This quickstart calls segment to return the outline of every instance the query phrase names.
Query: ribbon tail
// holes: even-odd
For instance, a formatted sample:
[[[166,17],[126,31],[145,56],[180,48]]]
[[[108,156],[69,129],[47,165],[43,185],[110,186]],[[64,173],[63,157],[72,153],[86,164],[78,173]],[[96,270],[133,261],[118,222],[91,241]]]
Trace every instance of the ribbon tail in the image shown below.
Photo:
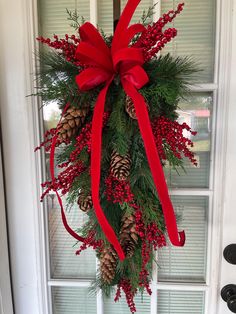
[[[135,108],[136,114],[138,121],[140,131],[142,136],[147,157],[150,168],[162,208],[166,224],[166,227],[171,243],[176,246],[184,246],[185,240],[185,231],[178,232],[175,215],[172,203],[169,196],[168,189],[160,160],[156,146],[151,126],[147,108],[144,99],[133,86],[133,85],[126,80],[122,80],[123,87],[128,96],[132,98]]]
[[[50,154],[50,173],[52,181],[55,181],[55,175],[54,164],[55,156],[56,142],[58,137],[57,134],[58,127],[60,124],[61,120],[68,108],[69,108],[70,104],[68,103],[65,107],[63,111],[60,119],[57,126],[56,132],[52,140]],[[77,234],[74,230],[71,229],[67,221],[61,198],[58,192],[56,191],[55,191],[57,196],[58,202],[60,206],[61,210],[61,215],[63,224],[68,233],[73,237],[79,241],[84,242],[85,239]]]
[[[98,221],[104,233],[108,240],[113,246],[119,256],[120,260],[124,260],[125,256],[120,244],[115,233],[113,229],[109,223],[101,207],[99,199],[100,178],[101,174],[100,170],[101,160],[102,136],[102,130],[104,109],[106,96],[109,86],[113,79],[113,76],[101,91],[97,99],[94,111],[92,123],[92,129],[91,152],[91,182],[92,198],[93,204]]]

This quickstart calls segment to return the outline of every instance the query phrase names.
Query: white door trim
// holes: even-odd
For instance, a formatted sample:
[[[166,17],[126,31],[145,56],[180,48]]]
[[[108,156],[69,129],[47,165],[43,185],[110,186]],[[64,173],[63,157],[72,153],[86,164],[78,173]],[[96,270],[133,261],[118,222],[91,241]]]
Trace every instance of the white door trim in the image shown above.
[[[41,171],[37,157],[34,153],[34,148],[39,141],[39,128],[37,116],[38,114],[37,105],[32,97],[25,97],[33,92],[33,74],[35,70],[33,58],[35,51],[35,39],[37,20],[37,0],[1,0],[0,5],[0,36],[1,40],[0,59],[0,97],[4,168],[6,183],[6,194],[9,232],[10,260],[12,275],[12,279],[15,314],[44,314],[48,313],[47,305],[46,276],[44,264],[44,254],[42,226],[42,208],[39,203],[39,189],[36,188],[41,180],[39,176]]]
[[[8,246],[7,232],[6,221],[5,208],[4,185],[2,163],[1,140],[0,143],[0,250],[1,254],[0,261],[0,314],[13,314],[13,308],[11,288],[10,275],[9,267]]]

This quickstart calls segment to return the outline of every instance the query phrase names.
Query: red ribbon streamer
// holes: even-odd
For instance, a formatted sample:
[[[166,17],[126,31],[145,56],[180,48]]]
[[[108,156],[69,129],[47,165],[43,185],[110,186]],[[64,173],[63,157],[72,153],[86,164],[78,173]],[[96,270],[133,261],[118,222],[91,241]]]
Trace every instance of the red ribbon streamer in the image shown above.
[[[166,224],[167,231],[172,244],[176,246],[183,246],[185,242],[185,235],[184,231],[178,232],[175,215],[168,191],[162,167],[156,146],[144,98],[139,94],[137,90],[143,87],[149,80],[147,75],[142,66],[144,62],[142,50],[138,48],[129,47],[130,40],[137,34],[145,30],[144,26],[140,24],[128,26],[134,12],[140,1],[141,0],[129,0],[124,9],[117,26],[113,39],[111,49],[109,49],[98,31],[92,24],[88,22],[81,26],[79,30],[81,40],[77,48],[76,53],[78,60],[87,67],[76,78],[77,86],[83,91],[90,90],[103,83],[106,84],[100,92],[95,105],[92,123],[91,156],[91,187],[93,204],[98,221],[102,229],[108,240],[113,246],[121,260],[125,259],[125,255],[114,231],[107,220],[101,207],[99,193],[101,170],[100,172],[101,162],[102,130],[103,118],[105,101],[108,89],[115,76],[119,74],[122,85],[126,93],[133,101],[140,130],[150,168],[162,208]],[[71,230],[64,220],[65,227],[77,240],[79,236]],[[59,201],[63,212],[62,203],[59,197]],[[51,152],[51,162],[54,154]],[[52,150],[56,148],[52,146]]]

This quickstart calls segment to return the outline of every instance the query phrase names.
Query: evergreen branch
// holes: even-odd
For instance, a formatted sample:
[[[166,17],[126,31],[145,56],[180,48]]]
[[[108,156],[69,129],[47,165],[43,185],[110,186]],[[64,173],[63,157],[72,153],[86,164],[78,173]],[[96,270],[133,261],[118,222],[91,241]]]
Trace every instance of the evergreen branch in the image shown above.
[[[66,9],[66,13],[68,14],[67,20],[72,22],[71,23],[70,26],[76,30],[78,30],[79,27],[85,23],[85,18],[83,16],[79,15],[77,10],[76,9],[73,11],[68,10],[70,9]]]
[[[151,19],[155,12],[156,5],[159,3],[157,1],[154,5],[153,3],[153,6],[150,6],[147,11],[145,9],[143,12],[141,18],[141,23],[144,25],[150,24],[149,23],[148,19]]]

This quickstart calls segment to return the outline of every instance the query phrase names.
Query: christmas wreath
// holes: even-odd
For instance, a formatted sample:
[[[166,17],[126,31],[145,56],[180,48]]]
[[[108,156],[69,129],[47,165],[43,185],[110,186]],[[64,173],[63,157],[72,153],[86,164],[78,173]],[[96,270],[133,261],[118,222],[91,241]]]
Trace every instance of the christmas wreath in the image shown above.
[[[45,137],[39,148],[44,147],[50,154],[50,166],[51,180],[42,184],[44,190],[42,198],[52,190],[56,193],[61,209],[62,220],[66,229],[74,238],[82,243],[76,254],[92,246],[100,263],[100,268],[96,283],[108,296],[113,287],[117,287],[115,301],[119,300],[122,289],[132,313],[136,311],[134,297],[137,291],[152,293],[150,287],[152,263],[155,258],[154,251],[166,245],[166,235],[174,246],[183,246],[185,241],[184,231],[178,232],[175,215],[168,191],[163,169],[166,165],[176,167],[182,166],[184,157],[189,159],[196,166],[196,161],[190,149],[193,145],[190,136],[185,137],[186,131],[191,135],[196,135],[186,123],[179,124],[177,110],[179,101],[189,90],[192,74],[198,70],[190,58],[175,57],[158,53],[177,35],[177,29],[165,27],[182,11],[184,4],[179,4],[176,10],[172,10],[151,24],[140,23],[129,26],[130,21],[140,0],[128,0],[118,22],[113,36],[107,36],[88,22],[79,25],[77,34],[60,39],[55,34],[53,40],[39,36],[38,40],[52,48],[47,51],[43,50],[40,55],[41,69],[39,76],[40,86],[37,93],[45,102],[58,101],[62,111],[61,118],[57,126],[46,132]],[[69,226],[60,195],[67,195],[67,204],[78,204],[78,209],[86,213],[88,218],[78,233]],[[54,159],[60,171],[56,177]]]

